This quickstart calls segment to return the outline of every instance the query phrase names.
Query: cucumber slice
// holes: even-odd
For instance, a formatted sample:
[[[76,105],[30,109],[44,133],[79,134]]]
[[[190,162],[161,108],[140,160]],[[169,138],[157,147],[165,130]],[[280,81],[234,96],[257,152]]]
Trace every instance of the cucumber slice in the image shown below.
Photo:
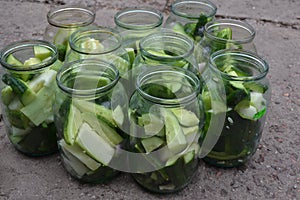
[[[187,144],[187,142],[181,127],[175,115],[170,111],[163,108],[161,108],[161,112],[164,118],[165,128],[166,139],[167,145],[169,149],[172,153],[176,154],[180,152],[186,148]]]
[[[41,59],[35,57],[31,57],[33,58],[30,58],[24,61],[24,66],[27,67],[34,65],[39,64],[42,62]]]
[[[107,123],[109,126],[114,127],[118,127],[118,126],[113,117],[112,110],[109,109],[101,105],[96,104],[88,101],[82,100],[74,100],[73,102],[76,107],[82,112],[87,113],[94,113],[100,119]]]
[[[73,145],[77,136],[79,129],[83,122],[80,111],[73,105],[71,103],[68,115],[68,117],[66,120],[63,133],[64,133],[64,138],[67,144]]]
[[[257,82],[245,82],[244,85],[245,88],[254,92],[263,93],[265,93],[266,92],[268,88],[267,86]]]
[[[113,113],[113,118],[118,126],[121,127],[124,122],[125,117],[121,107],[119,104],[115,109],[114,108],[112,115]]]
[[[173,114],[175,115],[181,125],[189,127],[198,125],[200,121],[199,120],[195,113],[192,112],[188,110],[181,108],[174,108],[176,109],[172,109]]]
[[[36,76],[30,81],[28,83],[29,88],[35,92],[41,91],[39,90],[45,86],[49,86],[48,87],[52,84],[56,77],[57,72],[53,70],[49,69],[50,70],[47,70],[41,74],[37,76]]]
[[[1,93],[1,97],[2,101],[5,105],[9,105],[10,103],[13,99],[15,95],[14,96],[13,90],[10,86],[6,86],[6,87],[2,89]]]
[[[62,148],[65,154],[67,152],[71,154],[79,160],[87,167],[91,170],[95,171],[96,170],[102,165],[96,161],[89,156],[85,153],[84,152],[79,146],[75,144],[73,145],[68,145],[64,140],[60,140],[59,143],[61,148]]]
[[[80,45],[81,48],[85,49],[85,52],[89,53],[94,51],[95,50],[100,51],[104,50],[104,46],[100,43],[100,41],[93,38],[88,38],[90,37],[86,38],[85,38],[83,42]]]
[[[10,54],[7,58],[6,62],[11,65],[16,66],[23,66],[23,63],[17,59],[17,58],[12,55],[14,54]]]
[[[81,127],[80,128],[78,135],[76,139],[76,143],[92,157],[99,162],[107,166],[112,159],[115,153],[115,149],[100,136],[94,131],[92,129],[87,123],[83,123]]]
[[[161,138],[154,136],[153,137],[142,139],[141,142],[143,146],[146,151],[146,153],[149,153],[157,149],[163,145],[164,144],[164,140],[161,139]]]
[[[194,126],[192,127],[182,127],[182,129],[188,143],[197,142],[198,142],[198,141],[200,137],[199,126]]]
[[[126,52],[128,53],[129,59],[131,66],[134,62],[135,58],[135,55],[136,57],[135,52],[133,48],[125,48]]]
[[[140,119],[141,126],[143,126],[145,131],[146,135],[155,135],[159,134],[164,127],[163,121],[158,117],[153,114],[149,113],[145,113],[147,114],[143,114]]]
[[[113,147],[114,147],[120,143],[122,142],[123,138],[112,128],[104,122],[103,122],[97,118],[97,116],[92,113],[82,113],[82,118],[85,122],[89,124],[91,128],[105,140]]]
[[[48,48],[41,46],[35,46],[33,47],[34,49],[34,53],[35,57],[41,60],[43,60],[49,57],[51,57],[52,53]]]

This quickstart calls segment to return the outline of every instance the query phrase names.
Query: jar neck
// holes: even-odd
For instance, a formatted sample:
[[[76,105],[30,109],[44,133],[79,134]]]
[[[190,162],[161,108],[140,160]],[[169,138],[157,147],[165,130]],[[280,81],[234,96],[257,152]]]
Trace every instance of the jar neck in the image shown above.
[[[186,104],[196,99],[200,91],[200,82],[198,78],[191,72],[178,67],[162,66],[164,65],[153,68],[150,68],[141,73],[137,78],[136,85],[138,93],[145,99],[154,103],[161,104],[171,107],[175,107],[182,104]],[[172,87],[175,83],[181,85],[181,89],[173,92]]]
[[[198,19],[201,13],[202,14],[209,18],[214,18],[215,15],[217,11],[217,8],[215,4],[208,0],[177,0],[173,2],[171,6],[171,11],[174,15],[194,20],[198,20]]]
[[[213,22],[209,22],[205,25],[204,32],[204,36],[210,40],[221,43],[228,43],[243,44],[252,42],[255,36],[255,29],[249,24],[245,22],[237,20],[229,19],[220,19]],[[232,35],[232,39],[227,39],[221,38],[217,36],[217,32],[222,30],[224,29],[227,28],[231,29]]]
[[[119,79],[119,73],[115,66],[107,62],[102,60],[92,59],[84,59],[82,60],[78,60],[65,64],[58,73],[56,78],[58,87],[66,94],[69,96],[72,96],[80,98],[96,98],[111,91],[117,83]]]
[[[174,32],[168,31],[161,31],[149,35],[144,38],[140,41],[140,51],[142,56],[149,59],[160,61],[171,62],[183,60],[187,60],[193,53],[194,49],[193,41],[183,35]]]
[[[47,17],[48,23],[52,25],[53,26],[60,28],[72,28],[81,27],[89,25],[93,23],[95,19],[95,13],[89,9],[78,6],[71,6],[73,7],[65,6],[61,6],[63,7],[58,7],[53,9],[48,12]]]
[[[5,47],[0,51],[0,62],[2,66],[8,70],[16,72],[27,72],[25,71],[36,72],[41,71],[49,67],[57,60],[58,56],[57,50],[55,46],[52,44],[46,41],[40,40],[22,40],[24,41],[20,41],[12,43]],[[18,66],[15,64],[11,64],[7,62],[8,57],[11,55],[15,57],[16,59],[22,63],[27,60],[35,57],[34,52],[34,48],[36,48],[37,47],[42,47],[48,50],[49,50],[50,54],[48,58],[41,61],[40,63],[27,66],[22,65]]]
[[[95,26],[88,26],[90,27],[81,28],[74,32],[70,37],[69,44],[70,42],[70,48],[76,52],[82,54],[94,55],[105,54],[113,52],[120,48],[122,43],[120,35],[117,32],[110,28],[106,28]]]
[[[264,59],[253,53],[247,51],[241,50],[234,50],[226,49],[228,50],[223,50],[213,53],[210,58],[209,63],[210,69],[215,72],[220,74],[223,79],[230,81],[256,81],[261,80],[266,77],[269,69],[268,63]],[[229,74],[226,70],[226,65],[231,65],[238,68],[239,71],[245,72],[240,76],[234,76]]]
[[[144,31],[149,30],[157,28],[162,26],[163,20],[163,16],[161,12],[157,10],[149,8],[126,8],[116,13],[114,17],[114,21],[118,28],[119,27],[127,30],[131,30]]]

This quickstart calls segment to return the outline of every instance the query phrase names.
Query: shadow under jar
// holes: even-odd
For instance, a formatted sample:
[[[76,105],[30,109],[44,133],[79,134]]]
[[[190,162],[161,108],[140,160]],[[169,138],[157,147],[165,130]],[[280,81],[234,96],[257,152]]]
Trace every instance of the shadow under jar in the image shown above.
[[[249,24],[245,22],[239,20],[227,19],[219,19],[212,22],[207,23],[204,28],[204,36],[200,42],[196,45],[195,50],[195,56],[199,65],[200,72],[202,72],[205,65],[208,61],[211,54],[220,50],[227,49],[238,49],[248,51],[253,53],[257,53],[255,45],[253,41],[255,37],[255,31],[253,27]]]
[[[138,44],[139,40],[148,35],[161,29],[163,21],[163,16],[161,12],[155,9],[151,8],[141,7],[135,8],[127,8],[123,9],[115,14],[114,18],[114,22],[116,26],[115,28],[121,36],[123,40],[123,45],[127,48],[133,48],[136,52],[138,48]]]
[[[95,16],[95,12],[87,8],[79,6],[60,6],[54,8],[49,11],[47,15],[48,25],[45,30],[43,38],[48,41],[52,43],[57,47],[59,56],[58,57],[59,61],[64,61],[66,53],[69,48],[68,41],[69,43],[69,38],[73,32],[75,32],[78,28],[83,27],[94,24]]]
[[[267,109],[270,99],[270,90],[269,83],[266,77],[268,70],[268,65],[265,60],[255,54],[240,50],[223,50],[212,54],[209,63],[209,69],[211,72],[211,79],[218,84],[223,84],[225,88],[225,94],[218,94],[224,97],[226,103],[223,107],[227,110],[224,124],[220,124],[223,128],[219,138],[213,148],[208,155],[204,157],[204,161],[215,166],[224,167],[235,167],[246,163],[253,155],[256,151],[262,134],[266,116]],[[210,93],[206,87],[202,93],[206,114],[208,122],[211,116],[217,110],[212,110],[210,102]]]
[[[203,36],[203,33],[205,24],[215,19],[215,15],[217,11],[217,7],[210,1],[206,0],[175,0],[171,5],[171,12],[165,23],[164,27],[183,34],[192,39],[196,42],[199,42]]]
[[[123,141],[124,135],[120,128],[124,123],[127,110],[124,106],[125,93],[123,87],[119,82],[119,73],[115,67],[111,64],[101,60],[89,59],[85,59],[68,63],[64,65],[57,75],[57,84],[59,89],[56,95],[54,109],[58,138],[58,145],[61,157],[66,170],[74,177],[83,182],[96,183],[102,183],[108,181],[120,172],[111,167],[110,163],[117,159],[117,148]]]
[[[150,191],[158,193],[169,193],[177,191],[185,187],[191,180],[197,169],[199,160],[197,156],[200,149],[199,140],[202,132],[202,128],[204,120],[204,114],[200,92],[200,81],[192,72],[176,67],[162,66],[158,66],[154,68],[150,68],[139,75],[136,84],[137,87],[130,100],[129,107],[129,111],[131,126],[129,145],[129,150],[137,154],[134,161],[129,161],[133,178],[137,181],[138,184]]]
[[[41,156],[50,154],[57,151],[56,131],[55,127],[52,107],[54,100],[54,96],[56,88],[55,79],[57,73],[55,70],[55,63],[57,60],[57,51],[55,46],[46,41],[36,40],[27,40],[13,43],[3,48],[0,53],[0,61],[2,66],[1,75],[1,103],[4,121],[8,137],[16,149],[25,154],[31,156]]]

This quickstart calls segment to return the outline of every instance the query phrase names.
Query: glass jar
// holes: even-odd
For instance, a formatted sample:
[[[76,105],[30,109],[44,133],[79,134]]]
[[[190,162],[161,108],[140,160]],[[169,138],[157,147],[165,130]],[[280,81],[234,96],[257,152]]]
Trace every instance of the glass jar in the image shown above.
[[[241,165],[247,162],[253,155],[256,151],[261,137],[266,117],[266,113],[270,98],[271,93],[269,84],[266,76],[268,72],[268,64],[260,57],[253,53],[241,50],[227,50],[223,50],[213,53],[209,61],[209,69],[212,75],[211,79],[219,85],[225,86],[225,94],[218,94],[221,96],[225,95],[226,101],[226,113],[225,122],[218,125],[223,127],[219,138],[215,145],[208,155],[204,159],[204,161],[213,165],[221,167],[233,167]],[[209,91],[204,89],[202,94],[206,112],[208,118],[211,111],[211,107],[209,97]]]
[[[59,90],[57,91],[54,109],[58,138],[58,145],[63,164],[68,172],[74,177],[81,181],[93,183],[101,183],[109,180],[113,177],[118,174],[118,170],[111,168],[110,164],[114,159],[118,159],[116,151],[118,147],[123,141],[123,134],[120,128],[125,121],[124,117],[127,111],[124,106],[123,100],[127,98],[124,97],[125,92],[123,87],[119,82],[119,72],[113,65],[102,60],[90,59],[85,59],[66,63],[58,73],[57,78],[57,83]]]
[[[211,54],[217,51],[225,49],[240,49],[256,53],[256,48],[253,42],[255,35],[255,29],[249,24],[245,22],[239,20],[227,19],[219,19],[212,22],[207,23],[204,28],[204,36],[201,41],[197,44],[196,51],[196,58],[198,62],[200,67],[200,72],[205,65],[209,58]]]
[[[88,26],[90,27],[81,28],[76,31],[70,36],[70,40],[69,42],[70,46],[70,50],[66,56],[66,61],[64,62],[69,62],[81,59],[98,59],[105,60],[111,63],[116,66],[119,71],[122,78],[126,78],[127,74],[131,67],[129,56],[126,50],[122,46],[122,40],[119,34],[114,30],[110,28],[95,26]]]
[[[194,55],[194,45],[192,40],[185,36],[181,34],[165,29],[158,32],[149,35],[142,39],[141,40],[139,45],[140,47],[140,51],[135,60],[133,66],[133,72],[135,75],[135,77],[140,73],[146,68],[151,67],[155,67],[158,65],[167,65],[174,66],[189,70],[196,74],[198,73],[196,62]]]
[[[114,17],[114,21],[116,26],[116,30],[119,32],[123,39],[123,45],[128,48],[132,48],[137,51],[138,47],[138,41],[142,38],[156,31],[159,31],[162,26],[163,20],[163,16],[161,12],[155,9],[151,8],[142,7],[140,8],[126,8],[116,13]]]
[[[170,193],[182,189],[190,182],[198,167],[198,153],[200,149],[199,140],[201,134],[204,118],[204,114],[202,102],[200,95],[200,82],[196,75],[189,71],[178,67],[160,66],[153,68],[149,68],[138,76],[136,84],[136,89],[129,101],[129,112],[131,127],[129,145],[130,150],[140,155],[139,161],[131,162],[132,172],[135,171],[132,175],[139,184],[148,190],[159,193]]]
[[[47,15],[48,25],[45,30],[43,38],[48,41],[55,44],[58,50],[59,58],[60,61],[64,61],[66,53],[69,48],[68,46],[68,42],[70,35],[80,27],[84,27],[93,24],[95,19],[95,12],[87,8],[79,6],[60,6],[50,10]]]
[[[170,16],[166,19],[165,27],[172,30],[183,34],[191,38],[197,42],[199,42],[203,35],[204,26],[206,23],[214,20],[217,11],[217,7],[213,3],[208,0],[175,0],[171,5],[171,11]]]
[[[1,102],[4,121],[8,137],[16,149],[25,154],[31,156],[40,156],[50,154],[57,151],[56,131],[54,123],[52,105],[54,100],[54,96],[56,88],[55,81],[56,73],[55,68],[57,57],[57,51],[54,45],[48,42],[39,40],[28,40],[26,41],[20,41],[10,44],[2,49],[0,53],[0,61],[2,66],[1,75]]]

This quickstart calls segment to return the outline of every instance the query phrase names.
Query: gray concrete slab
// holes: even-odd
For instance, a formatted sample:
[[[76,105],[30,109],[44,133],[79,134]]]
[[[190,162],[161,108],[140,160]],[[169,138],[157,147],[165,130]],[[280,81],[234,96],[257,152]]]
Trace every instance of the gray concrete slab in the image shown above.
[[[272,99],[261,143],[258,150],[251,161],[242,167],[231,169],[222,169],[211,167],[202,162],[192,182],[183,190],[177,193],[169,195],[158,195],[149,193],[143,190],[126,174],[122,174],[106,184],[93,185],[80,183],[69,176],[62,166],[58,154],[41,158],[31,158],[23,155],[16,151],[9,142],[1,121],[0,138],[0,200],[77,199],[179,199],[207,199],[211,200],[220,199],[283,199],[296,200],[300,199],[300,129],[299,121],[300,109],[300,66],[299,1],[260,0],[252,1],[226,0],[228,1],[215,0],[218,10],[219,17],[231,17],[244,19],[256,28],[257,33],[255,41],[259,54],[267,60],[270,66],[269,78],[272,88]],[[74,2],[66,0],[62,1],[58,0],[52,1],[31,1],[22,0],[8,1],[0,0],[0,48],[13,41],[31,38],[41,38],[47,24],[46,14],[51,5]],[[160,9],[171,2],[160,0],[152,1],[148,0],[132,1],[91,1],[85,0],[86,5],[95,6],[97,13],[96,22],[101,25],[113,26],[112,17],[116,11],[125,6],[139,5],[150,5]]]

